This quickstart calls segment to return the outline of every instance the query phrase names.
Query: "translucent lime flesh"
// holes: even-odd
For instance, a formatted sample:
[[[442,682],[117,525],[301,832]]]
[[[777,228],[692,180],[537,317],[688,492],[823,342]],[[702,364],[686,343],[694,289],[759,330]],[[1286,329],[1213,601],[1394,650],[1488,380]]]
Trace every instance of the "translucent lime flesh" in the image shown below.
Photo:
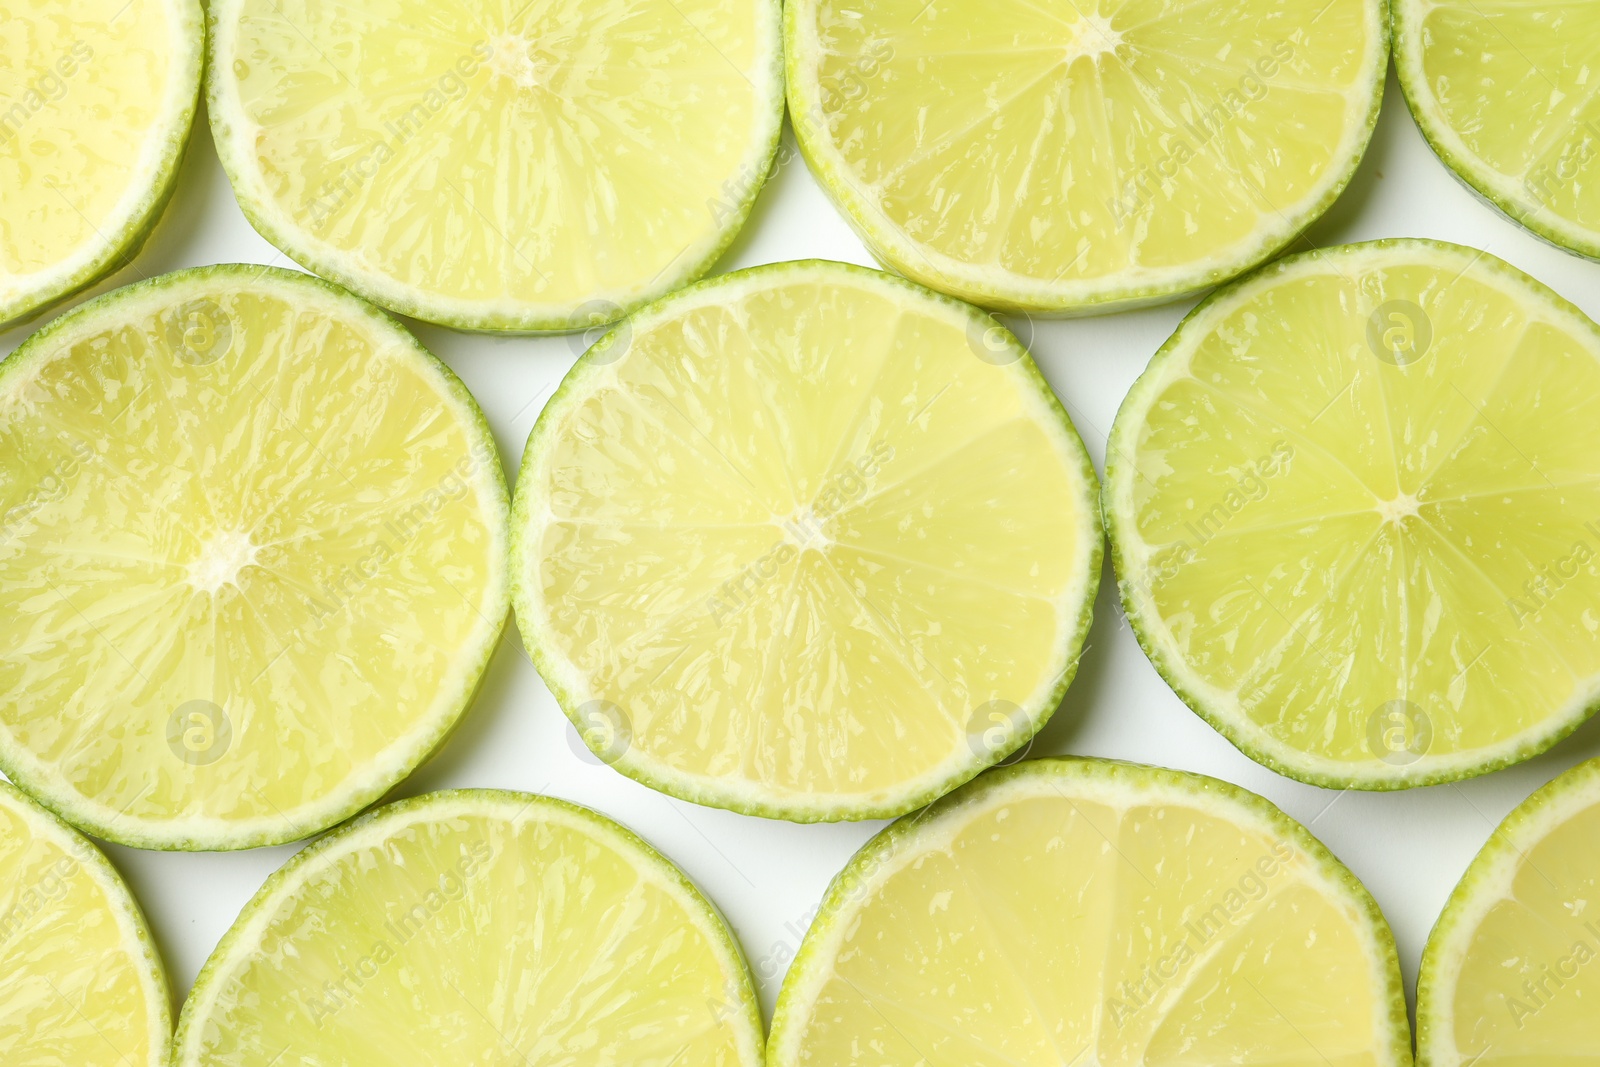
[[[667,291],[705,269],[742,220],[761,183],[781,122],[777,10],[768,0],[648,0],[642,3],[392,0],[329,4],[304,0],[227,0],[212,7],[218,55],[209,94],[223,159],[246,211],[263,231],[306,263],[391,307],[434,320],[473,327],[543,329],[610,321],[625,307]]]
[[[0,593],[13,608],[0,618],[0,749],[7,771],[74,819],[119,840],[170,847],[220,847],[301,838],[377,795],[432,748],[465,705],[505,617],[503,481],[478,415],[463,389],[405,334],[353,300],[298,275],[241,268],[195,271],[115,294],[19,349],[0,369]]]
[[[1043,1067],[1080,1062],[1108,1067],[1183,1067],[1220,1063],[1348,1066],[1408,1063],[1403,1003],[1391,939],[1374,906],[1349,873],[1265,802],[1173,772],[1032,761],[985,776],[925,817],[909,817],[864,849],[835,883],[785,982],[773,1027],[769,1062],[775,1067],[854,1063]]]
[[[723,1067],[759,1067],[761,1056],[760,1022],[747,972],[723,922],[673,867],[626,831],[582,809],[532,796],[464,791],[395,804],[301,855],[258,894],[214,954],[184,1008],[175,1067],[259,1067],[284,1062],[350,1067],[378,1062],[459,1064],[556,1063],[587,1067],[624,1063],[655,1067],[678,1063]]]
[[[518,619],[547,679],[582,729],[594,722],[618,767],[678,796],[801,819],[852,817],[902,810],[1018,747],[1054,709],[1080,649],[1099,548],[1090,470],[1072,427],[1019,347],[1004,347],[1004,363],[978,357],[990,320],[881,275],[834,264],[779,264],[702,286],[633,322],[580,363],[534,429],[518,488]]]
[[[1220,295],[1182,328],[1127,400],[1113,435],[1108,505],[1126,604],[1155,660],[1178,690],[1252,756],[1311,781],[1387,789],[1481,772],[1546,747],[1588,713],[1600,671],[1593,601],[1600,592],[1600,468],[1596,465],[1600,340],[1592,322],[1536,283],[1482,252],[1420,242],[1388,242],[1296,258]]]
[[[1260,260],[1327,205],[1364,147],[1380,91],[1387,37],[1379,5],[1362,0],[1300,6],[1271,0],[1102,0],[1052,6],[1017,0],[977,6],[915,0],[874,5],[866,10],[832,0],[804,0],[788,7],[791,106],[801,143],[832,193],[882,256],[913,278],[976,301],[1057,310],[1142,299],[1199,287]]]
[[[171,1039],[166,985],[142,919],[125,886],[93,846],[0,781],[0,1059],[11,1065],[77,1065],[81,1067],[164,1067]]]

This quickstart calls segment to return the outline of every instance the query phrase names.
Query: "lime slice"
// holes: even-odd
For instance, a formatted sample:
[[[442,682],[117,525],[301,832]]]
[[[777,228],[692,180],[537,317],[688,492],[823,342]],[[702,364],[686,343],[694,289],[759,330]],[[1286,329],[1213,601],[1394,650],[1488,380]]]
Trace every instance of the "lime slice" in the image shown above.
[[[284,1063],[339,1067],[374,1064],[560,1064],[570,1067],[704,1065],[708,1067],[761,1067],[763,1048],[761,1018],[751,978],[733,935],[712,904],[666,859],[629,831],[591,811],[551,798],[500,791],[464,790],[432,794],[381,808],[300,852],[255,895],[207,962],[182,1010],[172,1067],[262,1067]]]
[[[1418,987],[1418,1050],[1420,1067],[1462,1067],[1477,1064],[1517,1067],[1578,1067],[1600,1058],[1595,1002],[1600,996],[1600,816],[1600,763],[1599,759],[1572,769],[1531,796],[1497,829],[1453,893],[1426,946]]]
[[[1592,258],[1600,258],[1600,100],[1592,86],[1594,54],[1600,43],[1600,8],[1571,0],[1394,0],[1394,45],[1399,79],[1417,125],[1445,164],[1470,187],[1517,222],[1553,243]]]
[[[197,106],[204,50],[203,16],[199,0],[0,0],[0,255],[0,328],[22,321],[126,264],[143,244],[171,194]]]
[[[453,327],[482,330],[566,330],[604,323],[703,274],[731,242],[754,202],[776,151],[783,110],[779,0],[525,0],[497,5],[465,0],[212,0],[208,103],[219,155],[246,216],[265,237],[307,267],[399,312]]]
[[[770,1038],[769,1067],[859,1063],[932,1067],[1192,1067],[1213,1064],[1255,1064],[1276,1067],[1410,1067],[1410,1036],[1395,946],[1380,910],[1354,876],[1305,829],[1262,798],[1221,781],[1175,771],[1095,760],[1050,759],[995,770],[923,813],[901,820],[870,841],[834,881],[782,986]]]
[[[600,340],[575,366],[532,430],[516,492],[512,572],[518,623],[543,677],[595,753],[621,771],[673,796],[765,816],[804,821],[889,817],[925,803],[1022,746],[1057,708],[1082,647],[1102,558],[1094,473],[1073,426],[1022,346],[990,317],[885,274],[841,264],[812,261],[772,265],[722,276],[645,309]]]
[[[116,872],[94,845],[0,780],[0,1061],[14,1065],[72,1064],[76,1067],[166,1067],[171,1025],[168,987],[141,911]]]
[[[1202,303],[1157,355],[1121,407],[1108,444],[1106,514],[1124,605],[1143,648],[1180,696],[1251,758],[1302,781],[1333,787],[1396,789],[1463,778],[1516,762],[1550,746],[1592,712],[1600,695],[1600,648],[1594,604],[1600,596],[1600,330],[1575,308],[1532,279],[1484,252],[1409,239],[1350,246],[1283,260]]]
[[[1090,0],[1044,5],[1028,0],[975,4],[946,0],[892,0],[863,7],[846,0],[789,0],[785,23],[790,110],[799,144],[824,187],[879,258],[914,280],[987,306],[1054,312],[1099,312],[1175,298],[1236,275],[1282,248],[1333,202],[1358,164],[1376,121],[1388,59],[1386,5],[1380,0]]]
[[[470,700],[508,615],[507,493],[495,448],[481,414],[461,383],[392,321],[345,293],[306,275],[257,267],[225,266],[184,271],[115,291],[50,324],[0,365],[0,616],[0,770],[64,817],[102,837],[145,848],[236,849],[303,838],[374,801],[441,743]]]

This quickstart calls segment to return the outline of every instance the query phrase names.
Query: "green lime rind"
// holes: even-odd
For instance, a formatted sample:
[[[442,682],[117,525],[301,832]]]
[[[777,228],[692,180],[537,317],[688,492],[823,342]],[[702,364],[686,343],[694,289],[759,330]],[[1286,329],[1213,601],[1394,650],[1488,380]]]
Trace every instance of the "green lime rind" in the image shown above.
[[[1002,342],[1015,355],[1011,361],[1043,402],[1057,415],[1075,452],[1084,494],[1084,551],[1080,564],[1086,580],[1055,686],[1045,698],[1022,708],[1027,720],[1012,743],[987,758],[976,756],[943,777],[879,804],[823,797],[804,802],[755,797],[643,758],[637,745],[612,760],[595,751],[618,771],[655,790],[692,803],[799,823],[889,819],[920,808],[1030,744],[1056,711],[1075,676],[1091,622],[1101,574],[1104,540],[1097,497],[1099,483],[1089,456],[1069,416],[1025,348],[1013,335],[980,309],[897,276],[852,264],[823,260],[799,260],[757,266],[707,279],[644,307],[598,340],[576,363],[543,410],[528,438],[512,509],[512,601],[525,648],[558,703],[587,745],[591,739],[578,709],[586,700],[574,670],[546,639],[542,595],[534,580],[535,546],[530,543],[535,507],[532,490],[566,412],[584,400],[594,379],[614,357],[609,351],[708,293],[754,281],[791,276],[852,279],[949,310]]]
[[[1452,1000],[1461,965],[1471,946],[1472,937],[1493,905],[1511,895],[1511,882],[1530,851],[1552,830],[1581,811],[1600,804],[1600,757],[1577,765],[1544,785],[1520,804],[1496,828],[1451,893],[1425,945],[1418,979],[1417,1002],[1417,1035],[1418,1067],[1459,1067],[1468,1062],[1457,1049],[1454,1041]]]
[[[333,862],[339,855],[385,837],[390,831],[431,817],[444,818],[454,811],[480,815],[501,811],[512,821],[523,816],[562,820],[576,826],[632,861],[635,867],[652,871],[677,893],[686,910],[702,912],[704,929],[725,953],[724,963],[738,1003],[734,1006],[750,1041],[742,1067],[759,1067],[763,1058],[764,1030],[758,995],[743,949],[722,912],[675,864],[634,832],[595,810],[550,796],[495,789],[457,789],[434,792],[390,803],[361,815],[305,847],[269,877],[247,903],[202,968],[180,1014],[171,1059],[172,1067],[198,1065],[198,1047],[220,987],[235,962],[255,950],[260,934],[280,904],[294,896],[321,861]]]
[[[37,801],[68,822],[100,838],[136,848],[167,851],[232,851],[300,841],[348,818],[377,801],[441,749],[471,705],[510,618],[510,583],[503,570],[508,557],[510,498],[496,444],[482,409],[455,373],[390,316],[338,286],[302,272],[251,264],[222,264],[180,270],[108,292],[51,321],[0,363],[0,396],[35,361],[47,358],[60,342],[67,343],[76,334],[96,331],[104,320],[119,321],[122,306],[164,295],[167,305],[182,303],[188,290],[235,282],[286,291],[286,299],[305,303],[304,294],[331,299],[350,321],[365,324],[427,370],[437,387],[441,401],[453,409],[471,439],[475,468],[487,472],[478,485],[486,516],[499,543],[492,556],[502,567],[491,631],[459,668],[467,681],[446,712],[418,733],[402,752],[384,756],[385,767],[351,787],[329,794],[316,804],[213,833],[182,832],[152,820],[131,820],[103,810],[79,793],[53,784],[44,764],[0,730],[0,771]]]
[[[127,211],[127,219],[107,238],[104,225],[96,228],[102,246],[86,264],[67,275],[53,278],[8,303],[0,302],[0,331],[24,324],[131,263],[153,233],[174,193],[198,107],[205,56],[204,15],[200,0],[166,0],[169,8],[185,30],[184,37],[193,47],[179,58],[183,83],[190,88],[181,111],[172,117],[170,130],[158,153],[153,182]]]
[[[1365,772],[1334,769],[1347,765],[1309,759],[1304,753],[1273,741],[1229,708],[1221,693],[1192,675],[1149,600],[1147,576],[1134,566],[1129,546],[1140,542],[1131,510],[1125,507],[1138,476],[1135,466],[1137,435],[1154,395],[1167,383],[1161,376],[1165,364],[1186,355],[1189,335],[1203,334],[1210,320],[1221,316],[1224,306],[1243,301],[1252,289],[1316,260],[1393,249],[1412,249],[1435,257],[1441,253],[1471,261],[1473,267],[1509,279],[1593,336],[1600,350],[1600,328],[1574,305],[1532,277],[1488,253],[1447,242],[1426,239],[1394,238],[1326,248],[1282,258],[1214,292],[1191,311],[1151,360],[1122,403],[1108,439],[1102,506],[1121,603],[1138,643],[1167,684],[1187,706],[1251,760],[1287,777],[1322,788],[1393,791],[1460,781],[1524,762],[1563,740],[1600,709],[1600,699],[1578,701],[1549,719],[1545,727],[1481,755],[1463,754],[1448,761],[1428,754],[1402,767],[1378,760]]]
[[[1066,799],[1102,785],[1150,792],[1152,799],[1192,800],[1196,806],[1241,822],[1251,822],[1290,843],[1362,918],[1390,1009],[1381,1021],[1388,1033],[1386,1066],[1406,1067],[1412,1063],[1410,1027],[1396,943],[1379,905],[1356,876],[1306,828],[1263,797],[1228,782],[1198,774],[1128,762],[1086,757],[1051,757],[992,769],[925,809],[897,820],[868,841],[833,879],[782,984],[769,1034],[767,1067],[790,1067],[805,1062],[798,1045],[819,979],[831,965],[833,945],[874,889],[878,875],[906,856],[909,863],[922,850],[921,837],[934,834],[941,823],[959,820],[966,811],[983,807],[995,794],[1036,784]]]
[[[717,224],[712,245],[695,259],[670,264],[657,276],[627,292],[597,292],[585,299],[551,309],[542,307],[511,312],[486,309],[473,302],[431,297],[420,288],[349,263],[350,254],[318,240],[272,203],[271,195],[260,190],[261,179],[247,149],[255,135],[239,112],[228,60],[234,44],[224,20],[234,20],[244,0],[211,0],[207,17],[208,61],[204,85],[212,134],[220,161],[245,217],[263,238],[309,270],[394,313],[464,332],[527,335],[584,331],[619,321],[630,313],[704,276],[728,250],[743,228],[775,164],[781,140],[784,106],[780,0],[757,0],[770,14],[773,38],[770,68],[774,90],[767,129],[754,139],[759,148],[747,173],[760,174],[760,180],[726,184],[716,211],[709,214]]]
[[[149,1030],[153,1043],[146,1067],[166,1067],[171,1048],[172,1018],[172,998],[164,966],[142,910],[125,882],[103,853],[87,838],[11,783],[0,780],[0,807],[6,807],[23,819],[38,836],[48,838],[79,862],[102,891],[123,931],[125,945],[136,946],[149,1009]]]
[[[1005,271],[980,269],[967,262],[919,246],[862,193],[831,146],[819,89],[806,74],[807,55],[799,42],[808,39],[804,20],[813,19],[817,0],[791,0],[785,6],[784,37],[789,114],[800,150],[824,191],[880,264],[920,284],[988,309],[1069,318],[1113,313],[1176,301],[1238,277],[1287,249],[1332,206],[1353,178],[1369,145],[1381,108],[1390,49],[1390,0],[1369,0],[1376,37],[1366,63],[1372,101],[1364,120],[1352,129],[1344,166],[1329,172],[1321,194],[1288,215],[1273,209],[1281,224],[1261,238],[1257,245],[1213,266],[1196,266],[1168,281],[1151,284],[1099,282],[1088,285],[1044,283]]]
[[[1548,208],[1529,195],[1521,180],[1503,174],[1471,151],[1445,117],[1432,92],[1422,64],[1426,48],[1421,27],[1425,6],[1424,0],[1393,0],[1391,32],[1397,77],[1410,112],[1425,140],[1449,172],[1481,201],[1529,233],[1560,249],[1589,259],[1600,260],[1600,233]]]

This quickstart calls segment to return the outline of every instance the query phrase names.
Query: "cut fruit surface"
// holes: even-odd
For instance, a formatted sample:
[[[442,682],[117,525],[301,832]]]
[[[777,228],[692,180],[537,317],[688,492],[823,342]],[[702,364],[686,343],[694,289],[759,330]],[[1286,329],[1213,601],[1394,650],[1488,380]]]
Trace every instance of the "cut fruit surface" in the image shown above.
[[[1106,514],[1123,602],[1141,644],[1177,694],[1253,759],[1295,778],[1327,786],[1389,790],[1461,778],[1516,762],[1550,746],[1592,712],[1600,695],[1600,623],[1593,606],[1600,597],[1600,328],[1535,280],[1485,253],[1429,241],[1389,241],[1327,250],[1273,264],[1200,305],[1153,360],[1120,409],[1108,446]]]
[[[300,263],[396,311],[456,328],[528,331],[576,329],[606,322],[703,274],[731,241],[753,205],[776,151],[783,111],[780,14],[777,0],[538,0],[497,5],[471,0],[217,0],[211,4],[210,116],[221,160],[246,215],[261,233]]]
[[[1580,1067],[1600,1060],[1600,914],[1594,905],[1600,900],[1600,763],[1600,759],[1576,767],[1532,795],[1499,826],[1456,888],[1427,943],[1418,986],[1418,1052],[1420,1067]]]
[[[1095,760],[1051,759],[995,770],[916,816],[907,816],[872,840],[835,879],[782,986],[769,1043],[768,1067],[900,1067],[1061,1067],[1193,1067],[1210,1063],[1286,1067],[1406,1067],[1410,1062],[1409,1030],[1393,938],[1375,903],[1348,870],[1303,828],[1263,799],[1226,783],[1181,772]]]
[[[1417,124],[1444,163],[1468,185],[1518,223],[1554,243],[1591,258],[1600,258],[1600,98],[1593,83],[1594,58],[1600,48],[1600,7],[1570,0],[1394,0],[1394,49],[1399,80]]]
[[[0,622],[0,768],[38,799],[96,835],[143,848],[238,848],[305,838],[376,799],[438,746],[468,704],[508,617],[507,492],[491,436],[466,388],[407,333],[367,304],[306,275],[257,267],[227,266],[184,271],[113,292],[56,321],[0,365]]]
[[[199,0],[0,0],[0,213],[0,328],[27,318],[125,264],[144,242],[171,193],[198,103],[204,48],[203,16]]]
[[[593,812],[551,798],[499,791],[463,790],[428,795],[384,807],[307,848],[271,877],[249,903],[207,963],[183,1008],[172,1067],[263,1067],[284,1063],[361,1067],[374,1063],[517,1064],[761,1067],[761,1017],[749,974],[732,934],[715,909],[675,867],[632,833]]]
[[[974,5],[957,0],[791,0],[785,8],[789,106],[799,143],[819,180],[878,257],[916,281],[990,307],[1085,314],[1175,298],[1238,274],[1282,248],[1331,204],[1360,161],[1376,119],[1388,57],[1386,5],[1380,0],[1091,0],[1046,5],[1020,0]]]
[[[606,336],[578,362],[533,428],[518,483],[512,568],[518,624],[541,672],[567,714],[601,758],[649,785],[688,800],[798,821],[883,817],[923,804],[1023,745],[1057,707],[1081,651],[1102,556],[1093,469],[1066,414],[1019,343],[985,314],[877,271],[817,261],[759,267],[706,282],[644,310]]]
[[[9,1065],[73,1065],[77,1067],[166,1067],[171,1031],[168,986],[142,914],[118,874],[94,845],[0,780],[0,1060]]]

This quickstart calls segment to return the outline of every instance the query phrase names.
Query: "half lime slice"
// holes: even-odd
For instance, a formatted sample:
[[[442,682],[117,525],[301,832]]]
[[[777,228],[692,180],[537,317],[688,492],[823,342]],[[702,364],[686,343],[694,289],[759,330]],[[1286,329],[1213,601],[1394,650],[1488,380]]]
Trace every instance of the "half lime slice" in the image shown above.
[[[498,791],[464,790],[432,794],[383,807],[302,851],[263,885],[207,962],[182,1010],[172,1067],[263,1067],[286,1063],[341,1067],[379,1063],[516,1064],[762,1067],[761,1015],[747,967],[732,934],[713,906],[672,864],[627,830],[593,812],[550,798]]]
[[[463,0],[213,0],[208,108],[221,160],[245,214],[262,234],[304,266],[398,312],[461,329],[531,331],[579,329],[604,323],[703,274],[731,242],[754,202],[776,151],[784,107],[778,0],[527,0],[499,5]]]
[[[0,277],[0,328],[22,321],[126,264],[144,243],[172,192],[197,107],[204,53],[203,16],[199,0],[0,0]]]
[[[1279,1067],[1410,1067],[1410,1036],[1394,940],[1377,906],[1351,873],[1305,829],[1258,796],[1220,781],[1175,771],[1094,760],[1051,759],[995,770],[927,810],[899,821],[872,840],[834,881],[782,986],[770,1038],[768,1067],[812,1067],[869,1062],[887,1067],[1061,1067],[1185,1067],[1210,1064],[1258,1064]]]
[[[1600,596],[1600,328],[1550,290],[1487,253],[1428,241],[1387,241],[1326,250],[1276,263],[1210,298],[1184,322],[1125,399],[1108,443],[1106,514],[1125,609],[1142,646],[1178,694],[1249,756],[1294,778],[1331,787],[1396,789],[1462,778],[1526,759],[1574,729],[1600,702],[1600,649],[1594,605]]]
[[[1599,759],[1576,767],[1533,794],[1498,827],[1457,886],[1429,939],[1423,959],[1418,988],[1418,1050],[1420,1067],[1465,1067],[1474,1063],[1558,1067],[1593,1062],[1600,1054],[1600,1029],[1595,1006],[1600,997],[1600,832],[1600,763]]]
[[[1002,326],[973,308],[872,270],[811,260],[722,275],[642,310],[598,342],[575,366],[536,423],[525,454],[514,511],[514,598],[520,629],[544,679],[593,750],[619,770],[673,796],[765,816],[805,821],[888,817],[924,804],[1024,745],[1057,708],[1082,649],[1102,557],[1094,472],[1073,426],[1024,349]]]
[[[1354,172],[1376,121],[1388,59],[1387,9],[1382,0],[1082,0],[1054,5],[1025,0],[891,0],[864,6],[848,0],[792,0],[786,6],[785,38],[790,109],[799,144],[825,189],[880,259],[917,281],[988,307],[1071,313],[1100,312],[1176,298],[1238,274],[1283,248],[1330,205]]]
[[[110,293],[57,320],[0,363],[0,618],[0,766],[17,783],[70,821],[103,837],[144,848],[236,849],[303,838],[372,803],[438,746],[467,706],[508,617],[507,492],[492,439],[476,404],[458,380],[392,321],[351,295],[303,274],[244,265],[182,271]]]
[[[0,1060],[9,1065],[71,1064],[75,1067],[166,1067],[172,1029],[166,978],[141,912],[120,877],[94,845],[0,780]]]

